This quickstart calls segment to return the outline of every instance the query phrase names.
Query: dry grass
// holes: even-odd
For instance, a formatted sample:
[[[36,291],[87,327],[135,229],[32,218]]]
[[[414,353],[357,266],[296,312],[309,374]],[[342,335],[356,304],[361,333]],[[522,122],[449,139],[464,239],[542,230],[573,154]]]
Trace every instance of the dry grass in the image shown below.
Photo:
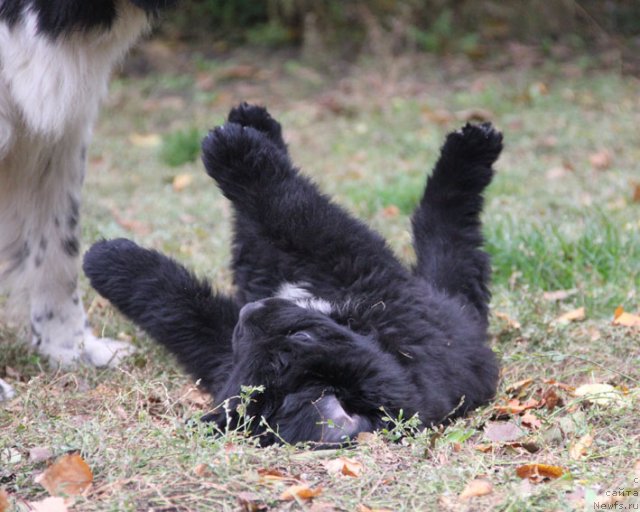
[[[83,210],[85,244],[102,237],[125,236],[173,255],[223,288],[229,288],[229,207],[195,161],[174,169],[163,164],[155,139],[179,131],[204,130],[221,122],[230,107],[241,100],[264,102],[283,123],[295,159],[323,188],[385,235],[403,260],[411,260],[407,216],[445,132],[459,126],[474,109],[484,109],[504,132],[507,144],[486,208],[487,241],[495,261],[493,344],[505,366],[497,404],[518,395],[507,388],[522,379],[534,379],[516,398],[540,400],[552,387],[562,401],[552,410],[545,405],[531,411],[541,424],[531,429],[519,414],[498,417],[491,405],[439,432],[421,432],[394,443],[382,432],[349,450],[316,452],[297,447],[258,448],[236,434],[212,438],[205,426],[186,423],[208,407],[167,355],[84,286],[94,328],[105,335],[131,340],[140,350],[122,369],[55,372],[15,340],[20,334],[5,328],[0,367],[17,389],[18,397],[0,408],[0,483],[17,505],[47,496],[32,478],[51,461],[35,462],[28,457],[32,447],[48,447],[54,456],[79,449],[95,475],[93,489],[76,503],[76,510],[261,510],[358,510],[358,505],[395,510],[592,510],[612,489],[639,489],[640,431],[640,331],[610,325],[615,305],[640,311],[640,204],[633,201],[633,187],[640,179],[640,100],[637,80],[603,72],[585,73],[575,67],[548,65],[541,70],[460,71],[457,65],[425,60],[399,60],[353,67],[342,79],[328,78],[297,60],[252,59],[240,57],[228,62],[189,61],[188,72],[116,80],[95,136]],[[564,467],[567,472],[561,479],[537,484],[518,478],[514,468],[532,461]],[[601,406],[574,396],[570,387],[592,382],[610,383],[623,397]],[[484,432],[489,421],[509,421],[524,428],[519,444],[488,441]],[[283,502],[279,494],[297,478],[324,490],[313,502]],[[342,455],[357,460],[364,467],[359,477],[331,476],[323,464]],[[494,487],[489,495],[462,500],[459,493],[474,478],[487,479]],[[559,326],[553,319],[579,306],[586,306],[586,320]],[[571,447],[587,433],[594,439],[582,457],[571,457]],[[607,150],[613,158],[605,169],[595,169],[588,156]],[[177,193],[171,185],[176,174],[191,174],[192,183]],[[576,289],[560,301],[545,300],[543,291]],[[278,469],[282,477],[265,479],[262,469]],[[624,503],[639,503],[633,496]]]

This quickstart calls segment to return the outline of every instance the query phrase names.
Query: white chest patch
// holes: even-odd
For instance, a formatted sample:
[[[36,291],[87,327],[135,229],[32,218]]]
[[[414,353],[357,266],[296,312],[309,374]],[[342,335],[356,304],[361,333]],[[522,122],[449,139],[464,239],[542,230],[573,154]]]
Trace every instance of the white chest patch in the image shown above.
[[[327,315],[333,311],[333,307],[331,303],[321,298],[315,297],[306,289],[304,287],[306,283],[283,283],[276,292],[275,297],[291,301],[300,307],[311,310],[314,310]]]

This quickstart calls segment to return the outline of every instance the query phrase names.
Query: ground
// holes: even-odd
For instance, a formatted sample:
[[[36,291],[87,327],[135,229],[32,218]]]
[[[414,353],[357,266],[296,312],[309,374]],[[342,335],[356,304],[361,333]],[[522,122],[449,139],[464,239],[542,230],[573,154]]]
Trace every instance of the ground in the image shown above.
[[[498,176],[489,190],[484,218],[487,247],[493,256],[492,346],[502,360],[502,379],[495,402],[443,430],[416,433],[410,420],[401,420],[396,430],[364,437],[356,448],[315,452],[298,447],[257,448],[236,432],[218,439],[187,420],[202,413],[209,405],[169,357],[82,283],[95,333],[132,341],[139,353],[117,370],[56,371],[15,340],[25,335],[1,326],[0,374],[16,387],[17,397],[0,408],[0,486],[21,510],[49,495],[33,478],[64,453],[79,452],[93,473],[93,486],[75,501],[74,510],[395,510],[590,510],[614,506],[638,507],[640,481],[640,328],[613,324],[615,311],[640,312],[640,100],[638,80],[610,70],[590,69],[589,59],[545,63],[534,68],[495,65],[481,70],[461,60],[439,61],[430,57],[380,58],[332,71],[294,58],[240,53],[231,59],[189,55],[180,65],[144,76],[116,77],[95,133],[83,206],[85,247],[101,237],[125,236],[174,256],[226,291],[231,286],[228,266],[230,207],[196,161],[188,161],[205,130],[221,123],[230,107],[243,100],[265,104],[282,121],[294,160],[330,194],[385,235],[403,260],[412,261],[408,217],[445,133],[472,119],[491,120],[504,132],[505,150],[497,165]],[[282,500],[281,492],[300,481],[319,494],[312,499]],[[536,464],[533,476],[522,478],[525,464]]]

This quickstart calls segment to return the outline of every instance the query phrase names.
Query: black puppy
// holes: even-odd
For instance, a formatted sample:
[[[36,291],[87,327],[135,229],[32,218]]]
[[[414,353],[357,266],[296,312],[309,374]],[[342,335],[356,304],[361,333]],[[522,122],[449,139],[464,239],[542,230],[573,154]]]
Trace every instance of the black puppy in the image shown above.
[[[418,415],[425,427],[452,419],[490,400],[496,389],[499,368],[487,342],[489,258],[481,249],[482,192],[493,177],[492,165],[502,149],[502,136],[489,125],[467,126],[448,136],[413,218],[414,247],[418,258],[414,269],[406,269],[391,252],[383,238],[335,204],[291,164],[279,124],[262,108],[244,104],[230,112],[228,123],[211,131],[202,144],[205,168],[235,208],[233,264],[237,297],[221,296],[173,260],[123,239],[96,243],[85,256],[84,269],[95,289],[176,356],[182,365],[211,392],[218,404],[230,398],[229,410],[208,416],[223,426],[229,418],[232,427],[240,421],[235,407],[243,385],[265,387],[263,392],[253,396],[245,415],[253,420],[248,427],[267,444],[278,440],[332,443],[384,426],[384,415]]]

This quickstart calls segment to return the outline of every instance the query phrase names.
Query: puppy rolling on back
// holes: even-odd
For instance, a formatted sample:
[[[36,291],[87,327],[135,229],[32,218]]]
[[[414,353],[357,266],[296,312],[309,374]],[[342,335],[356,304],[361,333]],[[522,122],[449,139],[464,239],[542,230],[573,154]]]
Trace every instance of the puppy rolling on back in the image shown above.
[[[175,355],[180,363],[211,392],[218,404],[230,399],[230,413],[215,412],[207,417],[223,428],[244,422],[234,406],[243,386],[264,386],[264,391],[252,397],[247,409],[251,430],[265,445],[276,441],[334,443],[385,426],[385,414],[417,414],[424,426],[445,422],[488,401],[495,392],[499,370],[493,353],[487,345],[489,259],[483,250],[480,220],[484,190],[494,176],[492,166],[502,150],[502,136],[489,125],[467,126],[448,136],[412,220],[417,264],[409,270],[395,258],[384,239],[319,192],[316,186],[292,166],[279,126],[263,108],[243,105],[231,111],[227,124],[212,131],[202,144],[205,168],[234,207],[233,270],[237,296],[218,294],[175,261],[123,239],[96,243],[85,256],[84,268],[94,287],[120,310]]]
[[[107,90],[108,79],[112,68],[147,27],[154,14],[170,2],[166,0],[104,0],[97,2],[82,0],[0,0],[0,286],[11,293],[13,302],[29,310],[32,343],[39,352],[64,365],[82,361],[99,366],[115,363],[132,350],[124,343],[96,338],[87,325],[77,286],[79,250],[79,214],[87,148],[100,103]],[[11,395],[11,389],[0,380],[0,399]]]

